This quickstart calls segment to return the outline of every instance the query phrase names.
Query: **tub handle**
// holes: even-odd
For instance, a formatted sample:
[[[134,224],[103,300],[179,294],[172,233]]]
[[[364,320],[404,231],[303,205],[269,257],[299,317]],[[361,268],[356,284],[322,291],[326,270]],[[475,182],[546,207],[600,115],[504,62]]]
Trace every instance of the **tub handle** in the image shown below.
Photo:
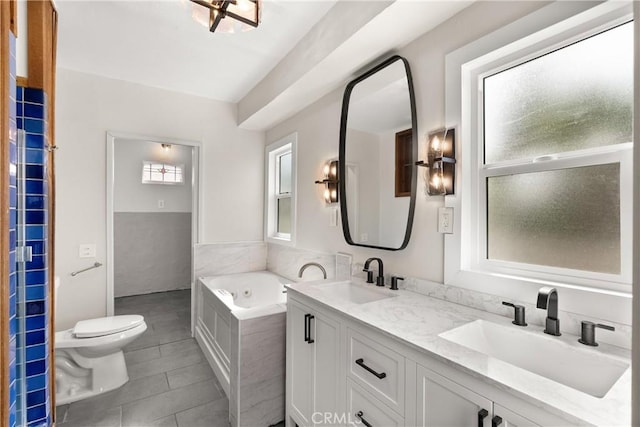
[[[314,319],[314,316],[310,314],[305,314],[305,341],[310,344],[314,343],[314,341],[311,337],[310,335],[311,331],[311,320]]]

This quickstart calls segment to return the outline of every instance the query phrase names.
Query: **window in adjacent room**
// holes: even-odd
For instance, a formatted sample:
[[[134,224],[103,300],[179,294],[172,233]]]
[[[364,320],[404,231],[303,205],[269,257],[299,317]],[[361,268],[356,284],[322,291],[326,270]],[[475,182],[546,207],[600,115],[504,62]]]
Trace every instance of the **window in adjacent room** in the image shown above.
[[[142,183],[149,184],[183,184],[183,165],[178,165],[166,164],[147,161],[143,162],[142,179]]]
[[[294,244],[295,227],[295,198],[296,152],[295,148],[297,136],[293,134],[267,147],[266,152],[266,168],[267,175],[265,180],[267,184],[266,193],[266,235],[268,240],[280,243]]]

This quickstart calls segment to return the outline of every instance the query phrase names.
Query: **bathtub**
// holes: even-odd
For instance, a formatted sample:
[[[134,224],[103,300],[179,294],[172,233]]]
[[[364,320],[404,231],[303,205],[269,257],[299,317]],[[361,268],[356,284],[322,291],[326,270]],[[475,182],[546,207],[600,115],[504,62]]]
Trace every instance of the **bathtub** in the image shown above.
[[[197,288],[195,337],[229,399],[229,413],[231,426],[269,426],[284,419],[285,352],[286,340],[286,296],[284,285],[292,281],[267,271],[252,272],[199,278]]]

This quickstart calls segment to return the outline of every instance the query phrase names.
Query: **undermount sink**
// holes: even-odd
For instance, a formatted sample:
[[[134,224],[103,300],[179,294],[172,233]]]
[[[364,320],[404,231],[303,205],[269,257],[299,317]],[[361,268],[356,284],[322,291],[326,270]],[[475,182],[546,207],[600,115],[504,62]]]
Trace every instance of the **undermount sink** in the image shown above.
[[[323,284],[317,285],[317,288],[323,292],[329,297],[357,304],[362,304],[393,297],[394,296],[377,289],[368,289],[362,285],[355,284],[350,281],[327,284]]]
[[[440,337],[539,375],[572,388],[599,398],[604,396],[629,367],[628,363],[602,354],[592,349],[583,349],[561,341],[557,338],[527,331],[482,320],[477,320],[440,334]]]

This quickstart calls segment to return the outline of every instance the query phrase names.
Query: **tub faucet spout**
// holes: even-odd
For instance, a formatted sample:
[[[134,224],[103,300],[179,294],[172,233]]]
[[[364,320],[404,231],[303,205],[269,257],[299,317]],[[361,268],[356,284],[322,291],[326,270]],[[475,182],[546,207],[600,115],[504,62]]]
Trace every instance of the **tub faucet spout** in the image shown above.
[[[304,272],[308,267],[313,266],[318,268],[322,271],[324,279],[327,279],[327,274],[325,269],[321,264],[314,262],[310,262],[305,264],[300,268],[300,269],[298,273],[298,278],[302,278]]]

